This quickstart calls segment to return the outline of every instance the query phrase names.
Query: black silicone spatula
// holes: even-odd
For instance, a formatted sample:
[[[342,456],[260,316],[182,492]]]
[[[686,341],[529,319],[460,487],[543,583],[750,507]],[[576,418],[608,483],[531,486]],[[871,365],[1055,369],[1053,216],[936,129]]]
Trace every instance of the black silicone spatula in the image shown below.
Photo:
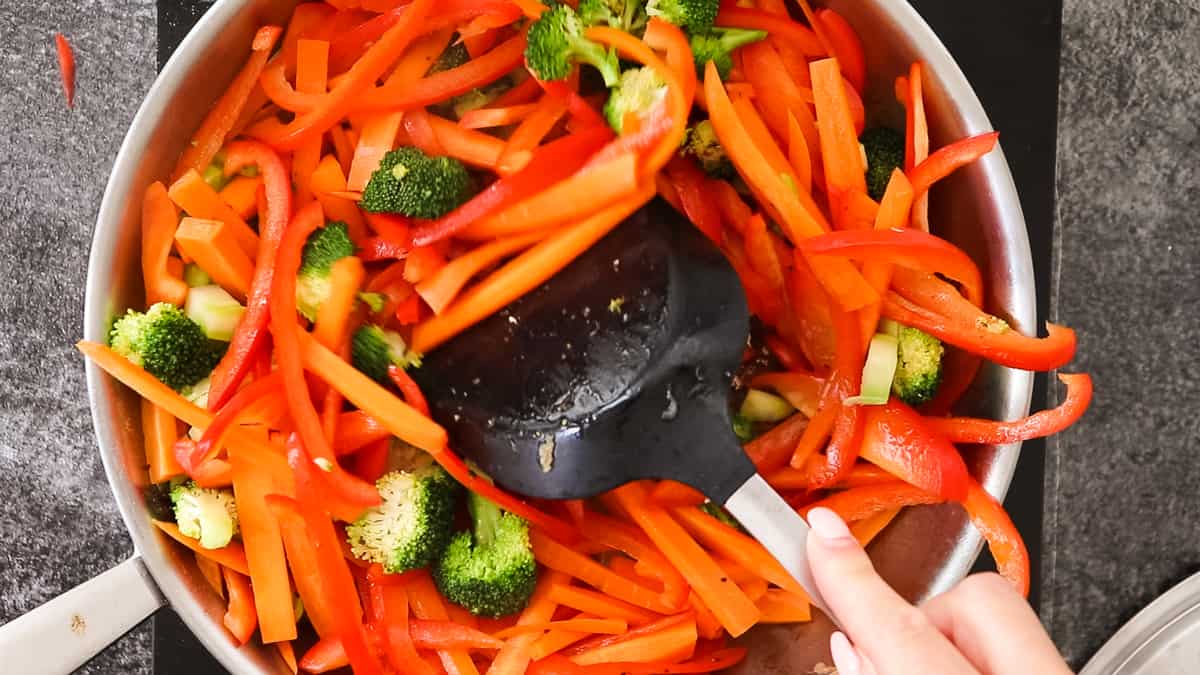
[[[554,499],[587,498],[636,479],[668,478],[690,485],[725,507],[801,582],[818,606],[825,606],[812,582],[805,553],[806,524],[758,475],[732,431],[729,399],[732,374],[741,361],[749,329],[749,314],[738,276],[715,246],[662,200],[655,199],[551,280],[429,355],[417,374],[437,421],[446,427],[456,450],[474,461],[503,487],[528,496]]]

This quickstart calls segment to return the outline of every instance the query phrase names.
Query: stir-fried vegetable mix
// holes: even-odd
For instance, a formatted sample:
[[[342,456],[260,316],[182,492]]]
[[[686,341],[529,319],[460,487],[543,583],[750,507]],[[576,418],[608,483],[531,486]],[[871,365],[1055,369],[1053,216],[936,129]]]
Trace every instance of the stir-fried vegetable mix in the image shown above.
[[[711,672],[737,663],[746,652],[726,642],[758,624],[808,621],[811,607],[796,581],[723,510],[686,486],[668,481],[635,482],[589,501],[533,502],[508,494],[456,456],[407,370],[421,367],[421,357],[552,276],[657,193],[679,209],[723,251],[742,280],[755,323],[732,430],[766,479],[802,514],[819,503],[840,513],[865,544],[907,505],[956,501],[985,535],[1003,574],[1027,591],[1028,554],[1003,510],[970,475],[958,445],[1012,443],[1057,432],[1083,415],[1092,394],[1087,375],[1060,375],[1067,392],[1062,406],[1011,422],[948,416],[986,360],[1012,369],[1051,370],[1068,364],[1076,349],[1074,332],[1051,324],[1042,338],[987,312],[982,274],[973,258],[929,230],[930,187],[994,149],[995,133],[931,148],[923,94],[928,77],[918,62],[895,77],[894,103],[864,111],[868,63],[852,26],[833,11],[775,0],[588,0],[542,4],[534,0],[331,0],[298,4],[285,26],[262,26],[239,73],[211,108],[172,172],[144,192],[141,262],[147,302],[115,320],[109,344],[79,343],[88,358],[139,393],[149,475],[172,496],[173,520],[156,521],[163,532],[194,551],[198,570],[229,603],[224,623],[239,644],[258,634],[293,670],[462,674]],[[294,651],[302,621],[320,638],[302,654]]]

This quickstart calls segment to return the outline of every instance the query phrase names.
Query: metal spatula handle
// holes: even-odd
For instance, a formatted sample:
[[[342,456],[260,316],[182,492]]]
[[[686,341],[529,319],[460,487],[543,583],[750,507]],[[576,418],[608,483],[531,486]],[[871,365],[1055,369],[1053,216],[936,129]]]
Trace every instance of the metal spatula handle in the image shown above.
[[[810,527],[768,484],[757,472],[729,497],[724,506],[780,563],[804,588],[814,605],[837,623],[820,593],[811,572],[805,543]]]

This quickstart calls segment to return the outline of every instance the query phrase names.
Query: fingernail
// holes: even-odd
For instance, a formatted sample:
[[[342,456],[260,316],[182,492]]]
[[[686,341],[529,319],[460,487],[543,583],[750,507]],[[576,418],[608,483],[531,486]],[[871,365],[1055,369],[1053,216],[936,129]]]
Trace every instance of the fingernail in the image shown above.
[[[853,541],[853,537],[847,525],[834,511],[819,506],[809,511],[807,515],[807,521],[813,532],[826,544],[841,544]]]
[[[861,675],[861,661],[856,649],[852,646],[845,634],[836,630],[830,637],[830,648],[833,661],[839,675]]]

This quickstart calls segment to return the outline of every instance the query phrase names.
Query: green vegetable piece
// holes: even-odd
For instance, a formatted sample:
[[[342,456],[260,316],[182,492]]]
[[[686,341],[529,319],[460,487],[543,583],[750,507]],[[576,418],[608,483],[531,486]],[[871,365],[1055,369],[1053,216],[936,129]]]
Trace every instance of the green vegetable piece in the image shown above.
[[[215,164],[210,164],[202,171],[202,177],[205,182],[216,191],[219,191],[227,185],[229,181],[224,175],[222,167]]]
[[[711,121],[704,119],[689,127],[681,153],[694,157],[697,162],[706,174],[715,178],[732,178],[735,174],[734,166],[719,141]]]
[[[643,32],[648,21],[645,5],[647,0],[581,0],[578,6],[578,14],[583,24],[589,26],[605,25],[638,35]]]
[[[432,74],[449,70],[456,68],[465,64],[471,60],[470,54],[465,45],[456,35],[430,68],[428,73]]]
[[[387,298],[384,294],[375,292],[361,292],[358,296],[359,300],[366,304],[369,310],[373,313],[378,313],[382,312],[385,306]]]
[[[298,311],[310,321],[315,320],[319,308],[328,298],[331,291],[329,277],[333,263],[343,258],[353,256],[357,250],[348,233],[347,225],[342,222],[332,222],[310,234],[303,249],[301,265],[298,271],[296,289]]]
[[[741,525],[728,511],[718,504],[708,501],[699,506],[700,510],[721,522],[739,531],[745,531]]]
[[[721,0],[649,0],[647,7],[647,12],[650,16],[660,18],[686,30],[690,33],[704,32],[711,29],[718,13]]]
[[[226,348],[225,344],[208,339],[200,325],[187,316],[183,310],[169,303],[156,303],[144,313],[130,310],[115,322],[110,333],[110,346],[118,353],[177,391],[183,391],[208,375],[219,361]]]
[[[200,546],[206,549],[218,549],[228,545],[232,538],[238,531],[238,515],[236,502],[232,490],[224,489],[200,488],[193,480],[174,486],[170,493],[175,519],[181,533],[186,536],[199,540]]]
[[[880,333],[873,336],[870,342],[862,373],[860,395],[847,398],[842,402],[846,405],[884,405],[888,402],[898,359],[898,341],[895,336],[885,333]]]
[[[932,400],[941,381],[944,347],[938,339],[917,329],[905,326],[899,326],[897,339],[898,343],[898,356],[897,365],[891,388],[893,393],[908,405],[917,406]]]
[[[387,573],[398,573],[431,565],[442,552],[452,536],[459,486],[446,472],[426,455],[419,458],[409,470],[396,470],[383,475],[376,484],[382,500],[381,504],[368,510],[345,529],[352,553],[357,559],[381,564]]]
[[[568,77],[575,62],[590,64],[599,71],[608,87],[615,86],[620,76],[620,69],[615,53],[585,38],[583,34],[585,27],[578,14],[569,5],[557,4],[546,11],[530,27],[527,35],[526,62],[531,71],[542,81],[560,80]]]
[[[732,421],[732,425],[734,433],[741,441],[746,442],[754,439],[756,435],[754,429],[754,422],[741,414],[735,414]]]
[[[777,422],[785,419],[796,411],[784,398],[756,389],[749,389],[739,412],[741,416],[753,422]]]
[[[228,342],[232,337],[246,310],[238,301],[220,286],[208,285],[189,289],[185,305],[185,313],[201,327],[207,337],[213,340]]]
[[[366,324],[357,330],[352,337],[351,350],[351,360],[354,367],[378,382],[383,383],[388,382],[387,370],[392,364],[403,369],[421,366],[422,357],[420,353],[410,350],[400,334],[373,324]]]
[[[667,91],[666,84],[658,73],[651,67],[642,67],[623,71],[617,84],[612,90],[603,108],[604,115],[610,125],[620,135],[626,115],[632,113],[643,118],[647,117],[654,108],[665,99]]]
[[[904,166],[905,154],[905,140],[903,134],[888,127],[877,127],[864,131],[860,138],[867,160],[866,178],[869,196],[877,201],[881,200],[894,170]]]
[[[469,493],[468,503],[473,523],[473,531],[463,531],[455,535],[434,567],[434,578],[442,595],[477,615],[492,617],[506,616],[520,611],[527,605],[536,583],[536,564],[529,539],[527,522],[513,513],[503,512],[498,506],[474,493]]]
[[[192,288],[209,285],[212,283],[211,276],[196,264],[189,263],[184,266],[183,279],[188,286]]]
[[[372,175],[363,193],[361,207],[370,212],[392,212],[418,218],[433,219],[452,211],[470,198],[472,181],[466,167],[458,160],[447,157],[429,157],[416,147],[402,147],[384,155],[379,168]]]
[[[767,31],[735,28],[713,28],[703,32],[693,33],[690,38],[690,44],[697,72],[702,78],[705,66],[710,61],[714,61],[721,79],[727,78],[733,66],[732,52],[738,48],[764,39],[767,35]]]

